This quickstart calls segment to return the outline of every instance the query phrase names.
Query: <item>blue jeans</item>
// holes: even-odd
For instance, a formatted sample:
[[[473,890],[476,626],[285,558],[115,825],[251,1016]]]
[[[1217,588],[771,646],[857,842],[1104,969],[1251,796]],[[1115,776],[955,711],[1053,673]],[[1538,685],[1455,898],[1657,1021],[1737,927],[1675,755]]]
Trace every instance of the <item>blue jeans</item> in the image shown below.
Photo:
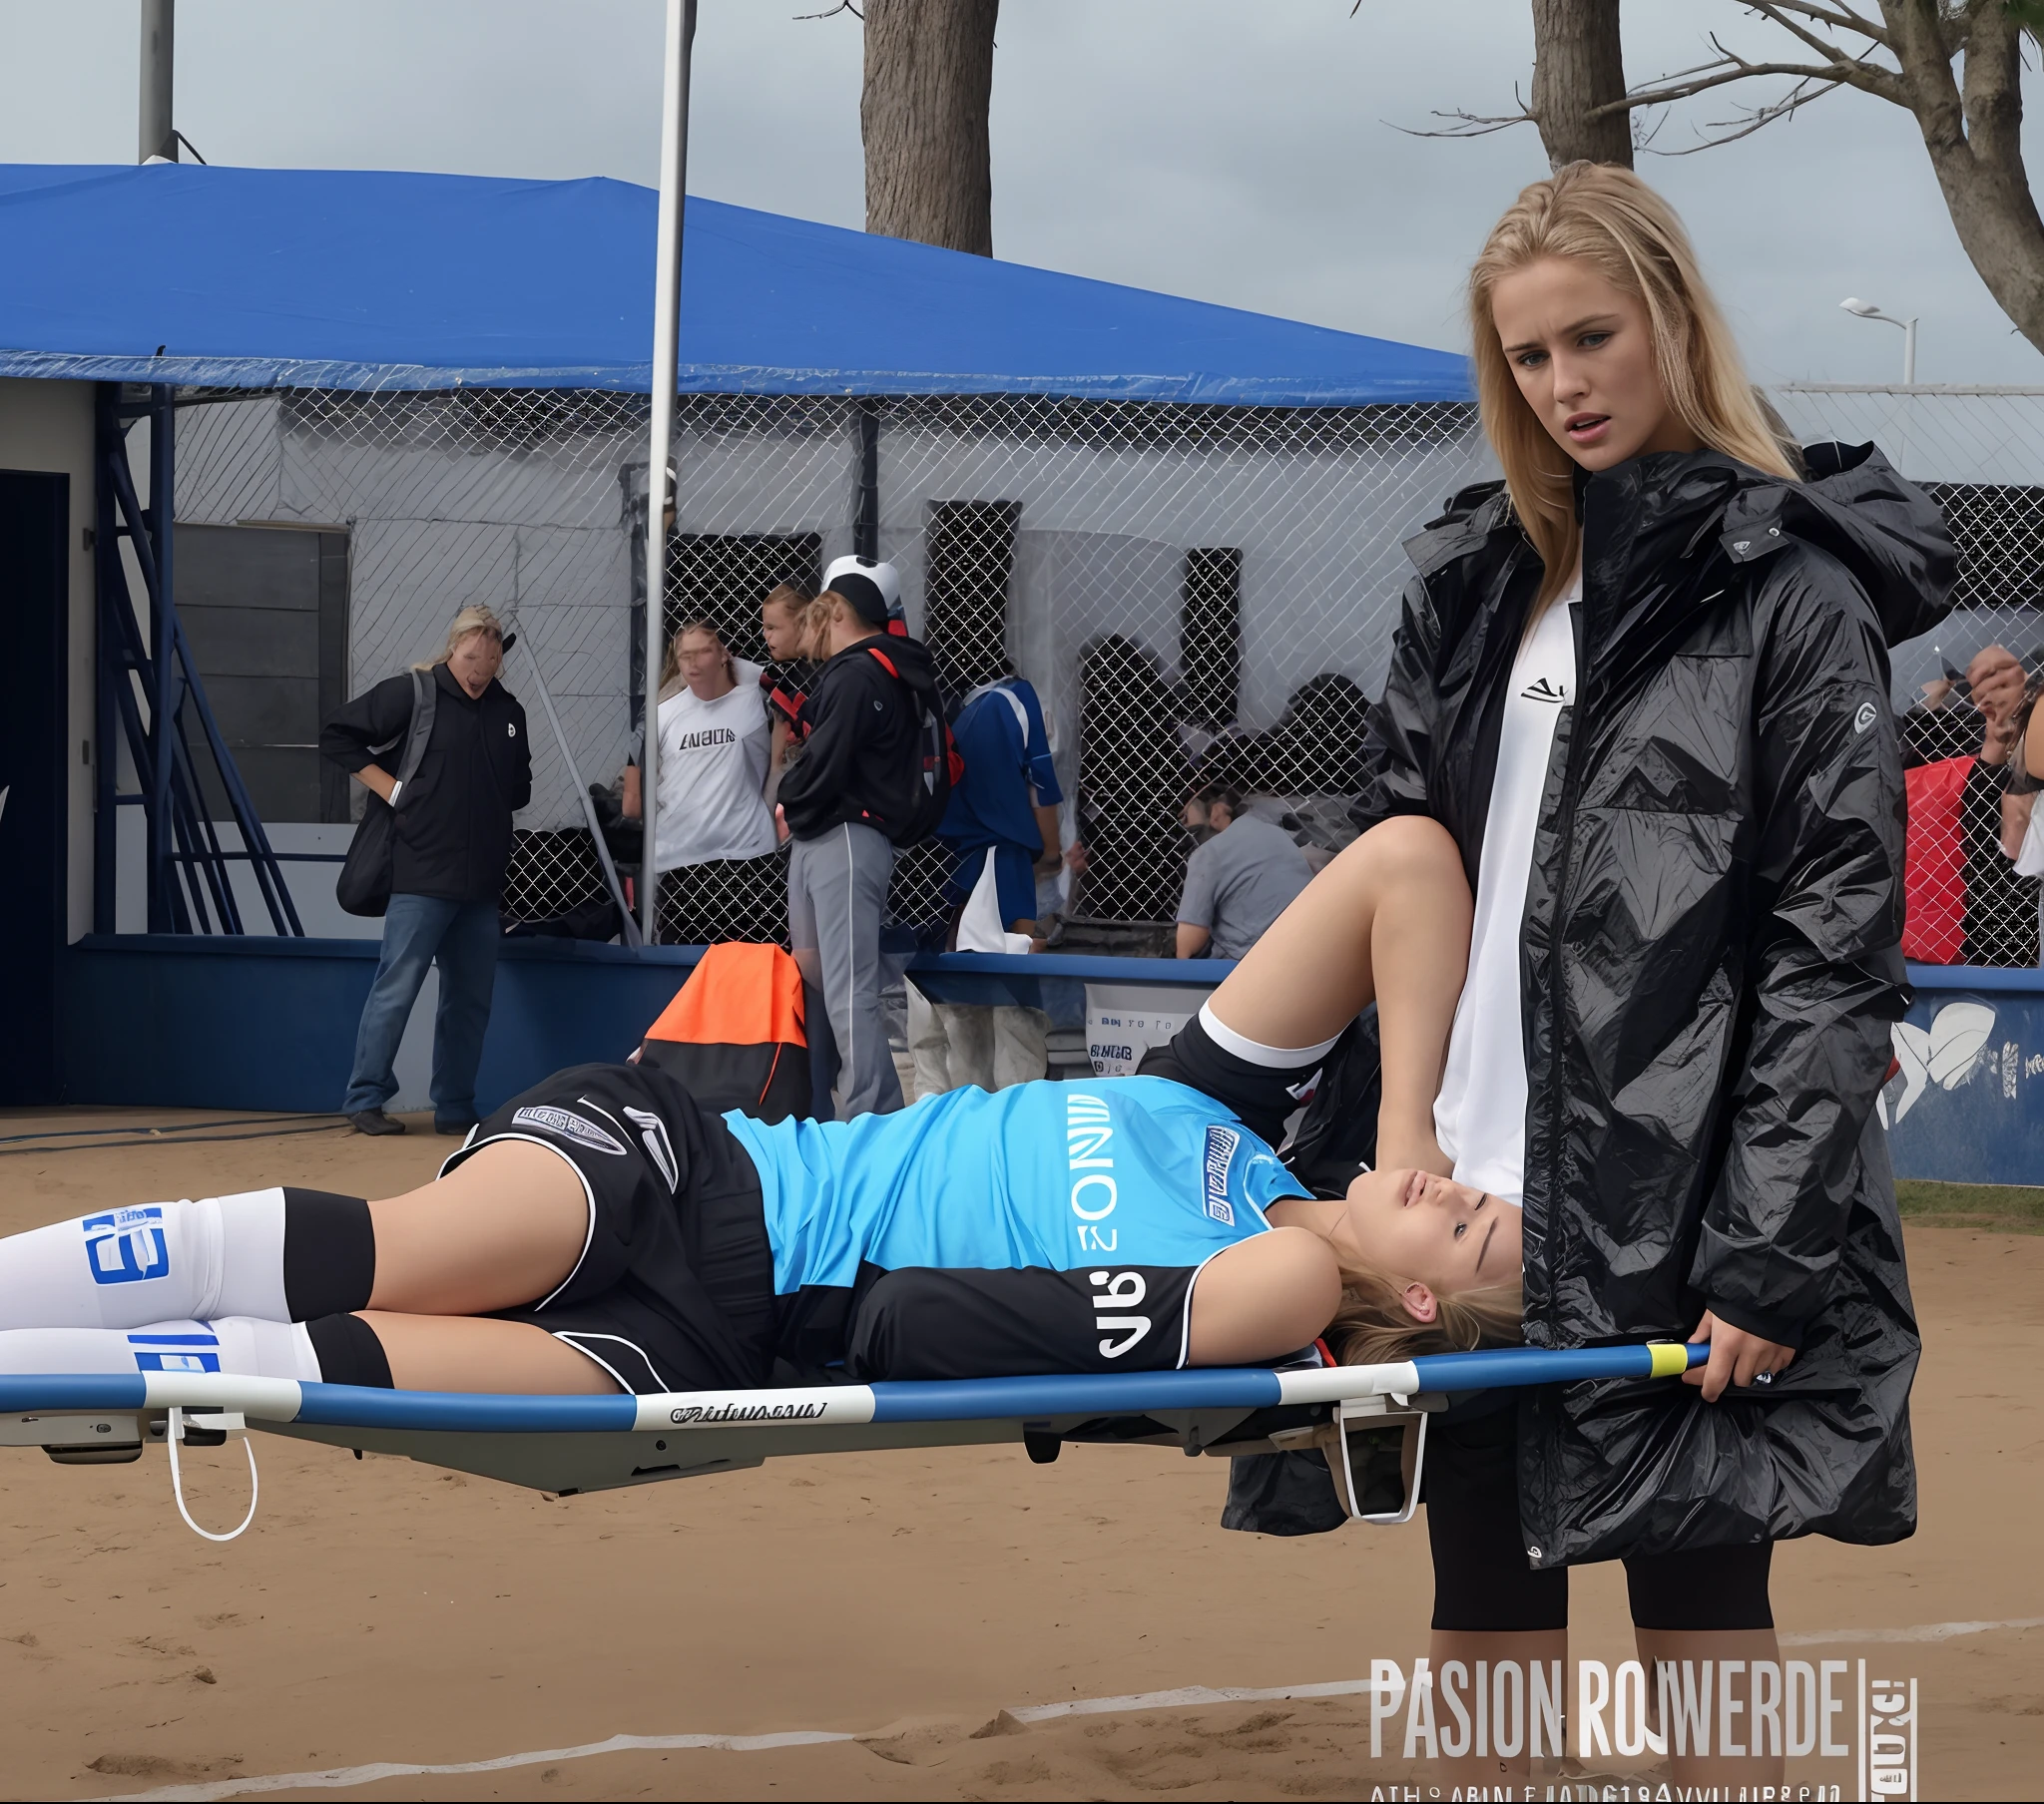
[[[466,1122],[476,1120],[475,1083],[489,1017],[501,929],[496,903],[452,901],[413,894],[394,894],[389,902],[376,974],[361,1017],[344,1115],[382,1109],[397,1092],[393,1064],[409,1017],[429,967],[437,961],[440,977],[430,1094],[437,1122]]]

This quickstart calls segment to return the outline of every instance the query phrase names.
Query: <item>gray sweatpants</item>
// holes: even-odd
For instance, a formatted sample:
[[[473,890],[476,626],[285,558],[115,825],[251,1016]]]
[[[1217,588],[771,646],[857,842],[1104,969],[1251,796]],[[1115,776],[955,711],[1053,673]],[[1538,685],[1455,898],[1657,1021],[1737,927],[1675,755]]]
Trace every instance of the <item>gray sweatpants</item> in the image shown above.
[[[842,1118],[900,1110],[903,1101],[880,1010],[880,929],[894,849],[882,832],[846,822],[813,839],[792,841],[788,869],[790,947],[808,988],[822,998],[821,1020],[812,1009],[806,1026],[814,1049],[826,1056],[811,1063],[819,1078],[834,1077]],[[819,1081],[812,1107],[825,1119],[830,1109],[829,1083]]]

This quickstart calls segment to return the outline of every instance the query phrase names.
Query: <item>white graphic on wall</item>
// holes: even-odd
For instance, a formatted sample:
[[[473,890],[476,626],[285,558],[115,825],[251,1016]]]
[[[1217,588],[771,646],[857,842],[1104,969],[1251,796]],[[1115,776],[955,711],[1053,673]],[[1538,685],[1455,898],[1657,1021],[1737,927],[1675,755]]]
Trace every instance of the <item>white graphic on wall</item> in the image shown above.
[[[1885,1085],[1877,1104],[1883,1128],[1898,1125],[1932,1085],[1944,1091],[1956,1090],[1970,1079],[1984,1057],[1996,1065],[2006,1064],[2009,1083],[2013,1083],[2014,1059],[2004,1060],[2000,1051],[1987,1047],[1997,1019],[1993,1008],[1977,1002],[1954,1002],[1938,1010],[1927,1030],[1904,1021],[1893,1028],[1893,1052],[1900,1071]]]

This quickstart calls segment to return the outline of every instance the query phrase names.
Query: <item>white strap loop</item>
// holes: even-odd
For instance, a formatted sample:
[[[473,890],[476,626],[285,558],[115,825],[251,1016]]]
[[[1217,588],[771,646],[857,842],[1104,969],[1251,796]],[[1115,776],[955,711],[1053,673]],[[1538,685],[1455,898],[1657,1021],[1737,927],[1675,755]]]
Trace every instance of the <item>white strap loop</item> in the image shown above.
[[[194,1533],[211,1542],[226,1543],[239,1538],[253,1524],[259,1496],[259,1481],[252,1442],[245,1438],[252,1483],[252,1498],[247,1515],[237,1528],[227,1533],[210,1532],[197,1524],[187,1507],[182,1488],[180,1449],[185,1412],[178,1405],[169,1408],[168,1442],[175,1501],[179,1512],[185,1523]]]

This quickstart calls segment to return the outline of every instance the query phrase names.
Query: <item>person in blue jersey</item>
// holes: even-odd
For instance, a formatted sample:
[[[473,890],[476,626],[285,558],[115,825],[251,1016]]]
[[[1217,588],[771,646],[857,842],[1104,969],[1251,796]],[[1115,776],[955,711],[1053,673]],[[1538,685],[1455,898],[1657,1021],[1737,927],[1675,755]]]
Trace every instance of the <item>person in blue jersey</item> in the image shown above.
[[[652,1064],[587,1065],[560,1072],[489,1116],[424,1187],[379,1201],[290,1187],[115,1208],[0,1240],[0,1373],[192,1369],[419,1389],[546,1393],[750,1388],[836,1375],[860,1380],[1155,1370],[1281,1361],[1326,1334],[1346,1347],[1361,1335],[1395,1355],[1481,1339],[1481,1298],[1500,1297],[1515,1322],[1521,1249],[1515,1208],[1436,1173],[1430,1113],[1466,946],[1469,896],[1450,837],[1432,822],[1403,818],[1359,839],[1308,895],[1355,926],[1311,985],[1314,1009],[1379,1003],[1386,1057],[1412,1075],[1386,1084],[1378,1141],[1404,1164],[1359,1175],[1343,1198],[1313,1198],[1240,1117],[1191,1087],[1156,1076],[962,1090],[843,1123],[713,1114]],[[1295,981],[1273,968],[1257,1007],[1228,1007],[1252,1034]]]
[[[1058,781],[1042,706],[1034,685],[1004,667],[1003,675],[968,691],[952,723],[953,739],[964,761],[964,777],[953,786],[937,836],[954,858],[944,897],[957,920],[991,866],[996,913],[1002,930],[1028,937],[1033,950],[1044,948],[1038,920],[1038,879],[1058,873],[1064,862],[1058,809],[1065,798]],[[1049,1016],[1036,1007],[928,1002],[912,982],[908,988],[909,1039],[919,1096],[972,1084],[991,1091],[1046,1075]],[[985,950],[960,932],[953,937],[957,950]]]

